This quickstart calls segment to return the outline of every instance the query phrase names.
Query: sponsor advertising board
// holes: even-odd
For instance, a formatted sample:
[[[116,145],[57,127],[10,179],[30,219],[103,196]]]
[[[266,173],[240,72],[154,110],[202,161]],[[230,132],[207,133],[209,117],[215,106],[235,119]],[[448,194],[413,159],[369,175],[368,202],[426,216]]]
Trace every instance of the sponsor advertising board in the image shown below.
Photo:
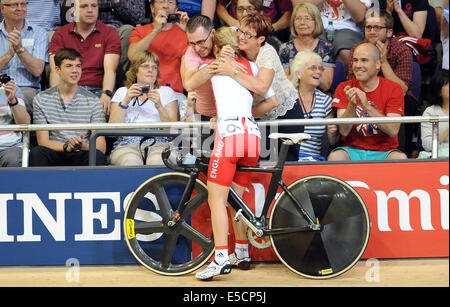
[[[47,169],[1,170],[0,203],[0,265],[64,265],[68,259],[77,259],[80,264],[123,264],[136,263],[125,243],[122,225],[124,208],[133,191],[146,179],[169,170],[154,168],[93,168],[74,169]],[[387,163],[327,164],[287,165],[282,179],[288,185],[305,176],[322,174],[336,177],[346,181],[355,188],[365,201],[370,214],[372,224],[370,242],[362,258],[449,257],[449,175],[448,162],[441,161],[414,162]],[[252,182],[244,196],[246,203],[256,211],[261,210],[270,178],[268,174],[250,174]],[[260,250],[251,248],[252,260],[277,260],[272,249]],[[201,223],[206,229],[211,226],[208,217],[203,214],[200,220],[194,215],[191,223]],[[190,249],[183,249],[181,257],[189,256]]]

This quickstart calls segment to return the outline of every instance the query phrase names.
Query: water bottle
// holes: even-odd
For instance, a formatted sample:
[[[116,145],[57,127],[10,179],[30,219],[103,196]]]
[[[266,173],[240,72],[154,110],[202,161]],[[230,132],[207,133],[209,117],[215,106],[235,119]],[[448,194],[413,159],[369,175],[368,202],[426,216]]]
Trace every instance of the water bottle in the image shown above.
[[[331,43],[334,39],[335,34],[335,30],[333,25],[333,21],[329,21],[326,33],[326,39]]]

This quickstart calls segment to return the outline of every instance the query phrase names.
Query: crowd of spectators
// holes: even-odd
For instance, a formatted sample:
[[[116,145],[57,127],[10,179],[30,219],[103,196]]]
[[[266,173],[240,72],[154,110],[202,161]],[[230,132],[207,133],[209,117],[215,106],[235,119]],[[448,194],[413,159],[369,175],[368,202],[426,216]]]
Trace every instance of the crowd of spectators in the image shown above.
[[[218,0],[189,1],[177,0],[0,0],[0,121],[1,125],[37,123],[42,124],[213,120],[217,117],[210,79],[214,74],[228,75],[254,93],[254,115],[256,120],[427,115],[448,115],[448,0]],[[279,127],[279,132],[309,132],[314,138],[288,154],[290,160],[342,160],[428,158],[431,150],[431,124],[397,124],[378,124]],[[90,131],[37,131],[36,143],[30,150],[30,166],[86,165]],[[160,164],[160,152],[169,143],[165,138],[143,142],[141,137],[124,137],[117,138],[108,150],[108,140],[103,137],[97,139],[97,163],[119,165]],[[19,166],[21,162],[22,134],[14,131],[0,131],[0,166]],[[223,47],[219,55],[213,53],[213,36],[220,27],[230,27],[238,33],[239,50]],[[448,157],[448,122],[440,125],[439,157]],[[253,75],[234,58],[240,56],[257,63],[259,74]],[[418,74],[424,84],[414,84],[414,74]],[[431,93],[417,93],[417,89],[433,89]],[[266,99],[268,90],[275,93],[274,99]],[[273,132],[274,127],[267,127],[265,133]],[[270,151],[272,147],[267,139],[266,149]]]

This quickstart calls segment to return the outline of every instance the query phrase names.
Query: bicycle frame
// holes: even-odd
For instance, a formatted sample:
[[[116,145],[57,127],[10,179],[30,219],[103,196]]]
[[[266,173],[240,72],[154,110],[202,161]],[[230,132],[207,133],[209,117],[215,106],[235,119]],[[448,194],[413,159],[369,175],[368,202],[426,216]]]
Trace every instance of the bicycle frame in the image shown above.
[[[252,172],[271,173],[272,175],[264,205],[260,216],[256,216],[248,207],[234,190],[230,188],[228,199],[228,203],[237,213],[236,218],[242,218],[244,223],[252,229],[258,237],[268,235],[272,235],[303,231],[318,231],[322,229],[321,225],[315,222],[304,209],[282,180],[282,175],[288,151],[290,145],[283,141],[280,149],[278,159],[274,168],[246,167],[242,166],[238,167],[238,171]],[[266,229],[266,219],[270,206],[276,195],[279,186],[282,188],[297,207],[301,213],[308,222],[308,226],[296,227],[287,227],[276,229]],[[179,210],[174,215],[173,220],[174,224],[179,216],[187,206],[196,180],[200,171],[205,172],[206,163],[198,168],[191,169],[190,174],[190,178],[181,198],[178,206]]]
[[[237,216],[244,218],[244,222],[259,236],[271,235],[302,231],[320,230],[321,226],[315,223],[296,198],[288,189],[282,180],[282,175],[288,151],[290,145],[284,142],[281,145],[277,162],[274,168],[246,167],[238,167],[239,171],[252,172],[272,173],[271,179],[263,208],[260,216],[256,216],[231,187],[230,190],[228,201],[232,208],[238,213]],[[265,221],[271,204],[275,197],[279,187],[281,187],[287,194],[297,207],[301,213],[308,222],[308,226],[273,229],[266,229]]]

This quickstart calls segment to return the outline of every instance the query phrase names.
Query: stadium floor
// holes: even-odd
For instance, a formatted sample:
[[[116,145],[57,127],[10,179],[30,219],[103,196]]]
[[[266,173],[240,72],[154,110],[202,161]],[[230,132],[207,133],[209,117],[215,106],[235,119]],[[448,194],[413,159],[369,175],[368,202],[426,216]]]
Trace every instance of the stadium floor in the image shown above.
[[[162,276],[149,271],[139,265],[93,266],[68,267],[64,266],[16,267],[0,267],[0,287],[31,287],[35,286],[44,287],[125,287],[129,286],[144,287],[258,287],[321,287],[325,286],[338,287],[449,287],[449,258],[428,258],[426,259],[417,259],[361,260],[351,270],[336,278],[325,280],[316,280],[308,279],[293,273],[281,263],[260,263],[252,264],[251,270],[245,271],[235,269],[228,275],[217,277],[211,282],[204,282],[196,280],[194,273],[182,276]]]

